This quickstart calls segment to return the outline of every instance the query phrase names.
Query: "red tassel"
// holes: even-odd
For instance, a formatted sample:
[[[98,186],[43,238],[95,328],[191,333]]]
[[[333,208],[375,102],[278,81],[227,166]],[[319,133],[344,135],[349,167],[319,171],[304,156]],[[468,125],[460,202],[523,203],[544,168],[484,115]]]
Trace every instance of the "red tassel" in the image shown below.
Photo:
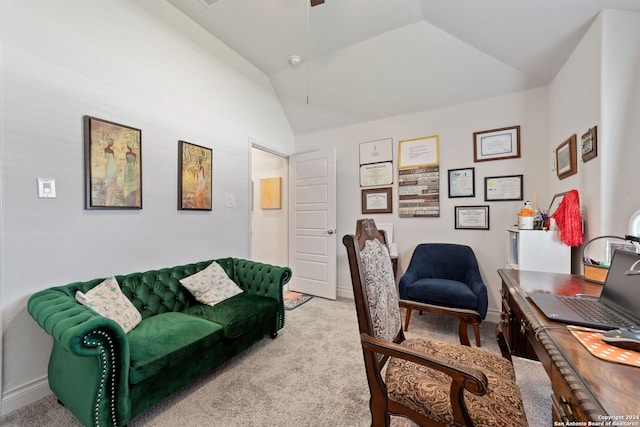
[[[559,230],[562,242],[569,246],[578,246],[583,243],[582,220],[580,210],[579,196],[577,190],[571,190],[565,194],[561,203],[551,217],[555,220]]]

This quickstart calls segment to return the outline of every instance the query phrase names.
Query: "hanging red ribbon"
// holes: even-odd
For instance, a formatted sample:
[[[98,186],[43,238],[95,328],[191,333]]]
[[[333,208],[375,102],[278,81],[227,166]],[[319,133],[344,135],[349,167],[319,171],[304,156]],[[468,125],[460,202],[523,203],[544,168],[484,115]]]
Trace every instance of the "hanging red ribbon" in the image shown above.
[[[583,242],[582,218],[580,210],[579,195],[577,190],[571,190],[565,194],[562,201],[556,210],[551,216],[556,221],[560,234],[560,239],[568,246],[580,246]]]

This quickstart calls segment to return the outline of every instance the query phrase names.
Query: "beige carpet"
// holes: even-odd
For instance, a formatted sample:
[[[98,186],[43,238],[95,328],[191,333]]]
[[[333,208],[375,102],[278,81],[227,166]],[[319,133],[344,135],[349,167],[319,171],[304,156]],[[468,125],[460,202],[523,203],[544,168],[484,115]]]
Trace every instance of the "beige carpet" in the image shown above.
[[[331,301],[320,298],[313,299],[292,311],[287,311],[285,327],[275,340],[265,339],[223,366],[131,420],[129,427],[147,426],[170,427],[181,426],[328,426],[370,426],[368,403],[369,394],[365,376],[353,301],[346,299]],[[551,425],[551,391],[549,381],[540,363],[515,358],[514,364],[524,400],[530,427]],[[52,395],[0,418],[0,425],[10,427],[54,426],[79,426],[80,424]],[[411,337],[421,335],[457,342],[457,324],[446,317],[414,314],[407,335]],[[493,336],[494,324],[483,324],[481,329],[484,349],[499,352]],[[392,425],[396,427],[414,425],[401,418],[394,417]]]

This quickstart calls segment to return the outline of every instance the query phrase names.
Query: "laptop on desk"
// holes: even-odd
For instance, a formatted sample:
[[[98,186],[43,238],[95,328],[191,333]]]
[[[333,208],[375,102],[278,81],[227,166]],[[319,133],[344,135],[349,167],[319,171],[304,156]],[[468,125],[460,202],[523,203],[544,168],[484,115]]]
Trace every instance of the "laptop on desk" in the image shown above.
[[[550,320],[599,329],[640,328],[640,254],[619,250],[615,250],[613,257],[600,297],[595,298],[576,296],[564,296],[532,292],[527,294],[535,304]]]

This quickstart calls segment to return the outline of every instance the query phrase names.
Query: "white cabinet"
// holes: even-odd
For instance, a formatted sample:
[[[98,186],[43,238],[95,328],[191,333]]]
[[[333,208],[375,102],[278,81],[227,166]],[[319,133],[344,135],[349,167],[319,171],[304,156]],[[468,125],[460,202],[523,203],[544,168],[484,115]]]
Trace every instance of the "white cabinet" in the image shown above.
[[[507,267],[514,269],[540,271],[571,274],[571,248],[560,241],[558,231],[530,230],[521,230],[517,228],[511,228],[506,231],[508,236],[507,243]]]

